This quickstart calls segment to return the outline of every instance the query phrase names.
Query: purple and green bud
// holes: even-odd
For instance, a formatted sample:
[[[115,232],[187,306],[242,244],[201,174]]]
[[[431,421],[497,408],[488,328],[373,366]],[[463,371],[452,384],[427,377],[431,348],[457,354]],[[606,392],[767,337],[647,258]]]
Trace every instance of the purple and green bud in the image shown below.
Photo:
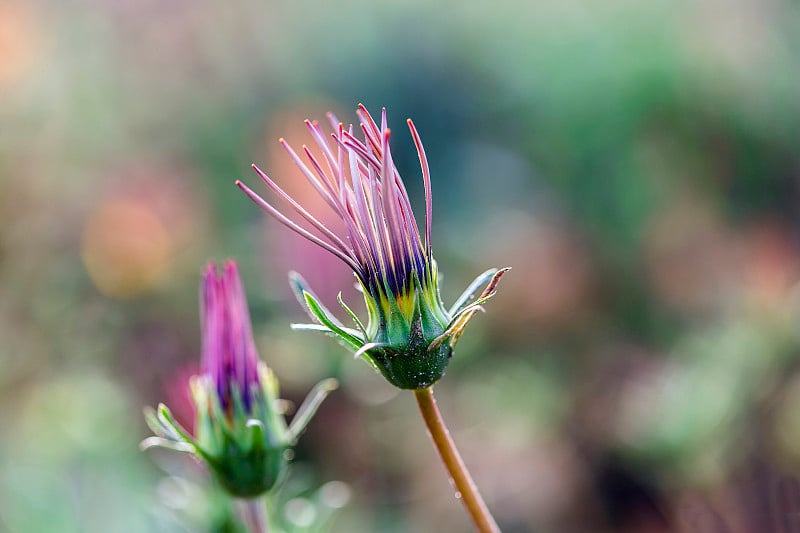
[[[259,359],[255,346],[246,299],[235,262],[227,261],[220,274],[213,263],[206,268],[201,285],[201,321],[203,340],[202,347],[201,374],[191,378],[191,389],[196,411],[195,436],[191,435],[178,424],[167,407],[162,404],[155,410],[150,409],[145,412],[147,422],[156,435],[143,441],[142,447],[159,446],[195,455],[203,460],[221,486],[233,496],[244,498],[254,498],[272,489],[284,476],[288,467],[288,451],[294,444],[327,394],[337,387],[336,380],[325,380],[317,385],[297,412],[290,425],[286,423],[278,396],[278,382],[271,370]]]
[[[418,153],[426,200],[424,237],[420,232],[403,182],[393,162],[389,145],[390,133],[384,108],[379,127],[364,106],[358,108],[359,126],[346,128],[332,115],[328,114],[333,130],[330,142],[317,122],[305,121],[321,152],[322,161],[303,145],[306,162],[281,138],[281,143],[308,180],[342,222],[344,236],[335,233],[299,204],[257,167],[252,165],[266,185],[304,220],[303,225],[289,218],[241,182],[236,183],[260,208],[294,231],[335,255],[352,268],[365,298],[369,318],[366,327],[339,296],[339,303],[354,322],[355,328],[346,327],[328,311],[298,274],[290,274],[290,282],[302,304],[307,307],[315,324],[294,324],[293,329],[318,331],[331,334],[378,370],[391,384],[404,389],[427,388],[443,376],[457,341],[480,306],[494,295],[498,281],[508,269],[491,269],[480,275],[451,308],[445,307],[440,297],[438,271],[431,251],[431,183],[428,162],[418,133],[410,118],[407,123]]]

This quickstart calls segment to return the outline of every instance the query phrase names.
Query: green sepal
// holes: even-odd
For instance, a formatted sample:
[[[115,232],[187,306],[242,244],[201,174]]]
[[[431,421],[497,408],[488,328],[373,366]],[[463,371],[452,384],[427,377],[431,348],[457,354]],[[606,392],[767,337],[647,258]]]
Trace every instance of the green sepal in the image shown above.
[[[160,437],[153,436],[155,437],[149,437],[140,442],[139,448],[143,451],[149,450],[150,448],[157,447],[181,453],[187,453],[197,455],[197,448],[195,445],[188,443],[175,441]]]
[[[157,411],[150,410],[146,416],[149,424],[155,425],[155,433],[168,436],[151,437],[142,445],[163,447],[193,453],[203,459],[215,480],[231,495],[240,498],[254,498],[271,490],[283,480],[288,470],[290,449],[326,395],[336,388],[336,380],[325,380],[315,387],[296,415],[290,431],[279,405],[277,380],[265,363],[258,366],[259,387],[251,388],[251,397],[246,401],[238,387],[232,386],[225,405],[219,397],[215,385],[205,376],[196,376],[190,381],[197,412],[197,441],[193,441],[186,431],[178,425],[167,408],[161,404]],[[170,437],[178,438],[179,442],[173,442]]]
[[[224,441],[224,447],[220,455],[210,458],[207,462],[214,477],[232,496],[243,498],[252,498],[264,494],[280,483],[288,470],[288,463],[285,454],[289,444],[270,445],[258,426],[254,425],[249,428],[247,437],[242,440],[237,439],[227,432]]]
[[[482,286],[488,282],[496,273],[498,269],[493,267],[478,275],[468,286],[451,307],[448,312],[452,320],[462,309]]]
[[[325,312],[328,311],[316,300],[312,294],[308,292],[303,292],[306,304],[313,315],[326,327],[348,344],[358,349],[365,341],[359,337],[354,330],[349,330],[340,324]]]
[[[156,410],[149,406],[146,406],[143,410],[145,421],[148,427],[159,437],[173,441],[177,441],[182,440],[179,434],[172,428],[168,425],[162,423],[162,421],[158,418]]]
[[[312,320],[320,318],[308,305],[306,295],[310,295],[316,303],[316,305],[327,318],[331,322],[336,326],[340,328],[346,327],[324,306],[305,280],[299,273],[293,271],[289,273],[290,288],[298,301],[307,311]]]
[[[483,310],[482,304],[492,298],[496,293],[496,288],[500,280],[511,268],[505,267],[500,269],[496,269],[491,276],[486,286],[479,297],[468,305],[461,304],[460,309],[453,316],[445,331],[440,336],[433,340],[429,348],[434,350],[446,340],[452,349],[453,348],[477,312]],[[475,291],[470,289],[480,281],[491,271],[487,271],[480,275],[471,285],[465,293],[469,293],[467,300],[471,298]]]
[[[367,339],[367,332],[365,327],[361,321],[355,313],[347,306],[343,300],[341,291],[337,296],[337,300],[342,308],[348,313],[358,328],[364,339]]]
[[[290,282],[295,293],[310,315],[318,324],[292,324],[293,329],[323,332],[332,335],[379,371],[391,384],[404,389],[419,389],[429,387],[443,376],[458,339],[482,304],[494,296],[497,283],[509,269],[490,269],[480,274],[466,289],[449,310],[444,307],[439,293],[439,276],[435,261],[431,261],[430,267],[420,274],[415,271],[393,292],[382,277],[369,285],[360,280],[358,284],[364,295],[369,319],[366,327],[343,301],[340,293],[336,299],[356,324],[358,331],[345,327],[323,306],[297,273],[290,274]],[[487,285],[475,300],[477,292],[483,285]]]
[[[188,431],[183,428],[175,419],[168,407],[162,403],[158,405],[157,412],[157,419],[164,427],[172,429],[173,432],[177,434],[180,439],[186,442],[193,442],[192,438]]]
[[[429,387],[443,376],[452,354],[452,348],[446,344],[429,351],[430,342],[444,331],[445,326],[430,306],[427,299],[422,296],[422,286],[415,276],[412,280],[412,285],[415,289],[413,313],[407,327],[408,334],[398,339],[391,332],[387,332],[388,342],[367,351],[366,354],[371,358],[379,372],[393,385],[402,389],[419,389]]]
[[[309,393],[301,405],[288,428],[288,439],[290,444],[294,445],[298,437],[305,429],[317,410],[328,394],[338,388],[338,380],[331,378],[322,381],[316,384]]]
[[[268,441],[264,425],[261,421],[255,419],[251,419],[247,422],[246,426],[249,431],[250,447],[251,449],[262,448],[267,445]]]
[[[214,386],[208,380],[198,379],[194,386],[198,415],[198,450],[204,452],[206,461],[213,476],[231,495],[244,498],[253,498],[271,490],[283,477],[289,466],[284,455],[289,446],[285,421],[275,411],[277,385],[264,364],[259,366],[259,387],[254,389],[248,410],[241,392],[236,386],[232,387],[228,407],[224,409]]]
[[[196,443],[184,428],[178,424],[167,407],[160,403],[157,410],[147,406],[144,410],[145,422],[156,435],[145,439],[141,441],[139,447],[144,451],[154,447],[166,449],[182,453],[189,453],[203,458],[204,454],[198,447]]]

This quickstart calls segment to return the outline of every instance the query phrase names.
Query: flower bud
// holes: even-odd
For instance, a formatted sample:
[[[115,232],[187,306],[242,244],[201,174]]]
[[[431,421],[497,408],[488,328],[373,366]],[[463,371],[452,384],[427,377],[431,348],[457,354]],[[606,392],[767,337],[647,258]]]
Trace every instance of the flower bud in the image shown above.
[[[286,424],[278,398],[278,382],[271,370],[259,360],[255,347],[246,300],[236,265],[233,261],[228,261],[219,275],[215,264],[209,265],[204,274],[201,286],[201,316],[203,339],[201,374],[191,378],[191,390],[196,410],[196,435],[192,436],[177,423],[167,407],[162,404],[157,411],[146,411],[146,420],[157,436],[145,440],[142,447],[159,446],[194,454],[205,462],[220,485],[234,497],[254,498],[272,489],[284,476],[288,467],[288,452],[325,396],[337,386],[335,380],[326,380],[317,385],[302,406],[290,425]]]

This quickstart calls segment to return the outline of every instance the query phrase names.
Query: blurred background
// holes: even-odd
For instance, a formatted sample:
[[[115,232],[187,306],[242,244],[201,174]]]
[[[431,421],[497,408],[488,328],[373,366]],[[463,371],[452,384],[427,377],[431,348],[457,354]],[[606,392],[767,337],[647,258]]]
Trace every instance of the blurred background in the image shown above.
[[[339,289],[353,306],[359,303],[348,268],[263,215],[232,183],[239,178],[269,197],[248,165],[255,162],[302,201],[324,212],[276,141],[281,135],[297,146],[308,141],[302,121],[332,110],[345,122],[355,120],[355,104],[388,109],[395,159],[418,209],[423,203],[418,161],[403,121],[412,116],[425,144],[433,175],[433,241],[448,305],[475,275],[490,267],[512,265],[498,293],[464,336],[436,395],[464,456],[504,532],[800,532],[800,373],[798,354],[800,255],[800,5],[788,0],[614,1],[550,0],[491,3],[343,0],[336,3],[185,0],[1,0],[0,5],[0,532],[235,531],[198,468],[171,456],[137,451],[138,442],[148,435],[140,409],[165,400],[188,426],[193,419],[185,385],[199,362],[198,281],[204,262],[232,257],[241,263],[262,358],[277,371],[286,398],[298,402],[320,378],[335,376],[342,381],[301,440],[279,519],[302,532],[334,513],[331,532],[471,531],[408,394],[400,394],[328,338],[289,331],[287,323],[305,318],[287,288],[286,270],[300,270],[332,309]]]

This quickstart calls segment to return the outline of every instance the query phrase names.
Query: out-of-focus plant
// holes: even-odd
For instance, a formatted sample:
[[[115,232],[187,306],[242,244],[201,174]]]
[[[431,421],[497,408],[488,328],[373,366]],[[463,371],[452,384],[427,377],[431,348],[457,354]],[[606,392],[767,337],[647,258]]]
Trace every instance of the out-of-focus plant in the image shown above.
[[[288,473],[285,480],[265,496],[267,512],[264,525],[270,533],[322,533],[328,530],[338,511],[349,502],[351,494],[349,486],[341,481],[330,481],[318,487],[309,468],[301,463]],[[252,530],[241,519],[242,503],[230,498],[228,493],[218,484],[207,484],[204,480],[184,471],[179,475],[171,475],[160,480],[158,492],[166,506],[172,510],[172,519],[180,522],[191,528],[217,533],[244,533]]]
[[[432,204],[429,165],[418,133],[410,118],[407,123],[418,153],[426,199],[424,240],[417,225],[404,184],[394,164],[389,145],[390,133],[384,108],[379,126],[362,104],[357,111],[363,141],[356,137],[354,126],[346,128],[332,114],[328,115],[334,131],[329,142],[319,123],[305,121],[323,156],[322,162],[304,145],[303,149],[308,165],[282,138],[281,143],[308,180],[342,221],[346,234],[343,239],[296,201],[254,164],[253,167],[267,186],[292,208],[318,235],[292,220],[241,182],[236,183],[258,206],[294,231],[338,257],[353,269],[364,296],[369,316],[366,326],[339,296],[338,301],[353,321],[356,329],[347,327],[325,308],[299,274],[290,274],[291,283],[301,303],[307,307],[314,324],[294,324],[293,329],[316,331],[330,334],[375,368],[394,386],[413,391],[432,438],[454,482],[456,490],[480,531],[498,531],[497,526],[469,474],[443,422],[431,386],[443,376],[457,342],[481,305],[494,296],[497,284],[508,269],[491,269],[478,276],[448,310],[440,299],[438,270],[432,254],[431,237]],[[484,290],[473,300],[482,286]]]
[[[291,423],[287,425],[278,395],[278,381],[266,364],[259,360],[255,347],[246,300],[235,262],[228,261],[219,275],[216,264],[210,264],[204,274],[201,287],[201,313],[203,337],[202,373],[191,380],[191,388],[196,410],[196,435],[192,435],[177,422],[167,406],[160,404],[157,410],[148,409],[145,413],[147,423],[156,435],[142,441],[142,449],[157,446],[194,455],[207,465],[214,478],[227,493],[241,501],[242,516],[251,531],[262,533],[266,526],[263,503],[259,498],[276,487],[285,476],[288,468],[289,452],[327,394],[338,386],[333,379],[321,381],[302,404]]]

